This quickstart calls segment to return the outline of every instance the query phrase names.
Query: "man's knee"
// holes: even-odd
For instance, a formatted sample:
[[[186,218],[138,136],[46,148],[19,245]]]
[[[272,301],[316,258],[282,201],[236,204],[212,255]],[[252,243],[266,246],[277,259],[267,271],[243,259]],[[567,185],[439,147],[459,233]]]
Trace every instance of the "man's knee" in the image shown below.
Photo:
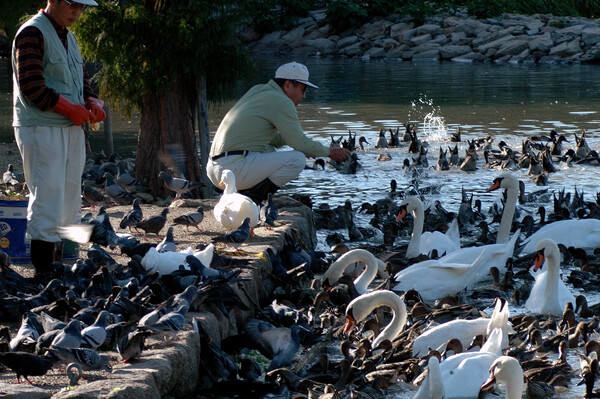
[[[292,169],[297,170],[298,170],[298,173],[303,170],[306,164],[306,157],[302,152],[296,151],[291,151],[290,158],[288,164]]]

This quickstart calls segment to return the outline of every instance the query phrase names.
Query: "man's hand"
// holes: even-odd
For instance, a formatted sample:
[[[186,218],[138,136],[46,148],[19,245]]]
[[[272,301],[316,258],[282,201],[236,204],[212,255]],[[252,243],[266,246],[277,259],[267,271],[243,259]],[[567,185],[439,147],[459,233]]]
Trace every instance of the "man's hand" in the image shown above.
[[[68,117],[75,125],[80,126],[91,119],[94,115],[94,114],[81,105],[73,103],[65,98],[64,96],[60,95],[59,100],[53,109],[55,111]]]
[[[85,102],[86,108],[92,112],[93,116],[90,120],[91,123],[96,123],[100,122],[106,118],[106,114],[103,108],[105,104],[104,101],[93,97],[88,97]]]
[[[338,162],[342,162],[346,160],[351,155],[350,151],[344,148],[340,147],[332,147],[330,148],[329,157],[333,160]]]

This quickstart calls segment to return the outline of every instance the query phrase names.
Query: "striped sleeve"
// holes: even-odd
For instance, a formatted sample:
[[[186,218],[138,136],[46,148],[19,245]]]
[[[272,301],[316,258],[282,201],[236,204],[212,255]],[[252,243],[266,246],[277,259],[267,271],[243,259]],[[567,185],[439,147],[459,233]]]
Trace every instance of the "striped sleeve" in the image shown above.
[[[18,87],[25,97],[30,101],[38,108],[43,111],[47,111],[53,108],[58,101],[58,95],[56,91],[47,87],[43,74],[43,66],[44,40],[41,32],[37,27],[30,26],[21,31],[15,40],[16,73]]]

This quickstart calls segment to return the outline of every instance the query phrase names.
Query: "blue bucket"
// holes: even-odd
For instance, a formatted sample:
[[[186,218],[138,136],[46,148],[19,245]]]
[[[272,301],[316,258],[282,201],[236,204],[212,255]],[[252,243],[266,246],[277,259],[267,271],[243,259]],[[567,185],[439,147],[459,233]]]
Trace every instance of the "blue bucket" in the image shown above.
[[[25,263],[30,262],[30,242],[25,237],[27,226],[27,212],[28,200],[23,197],[2,197],[0,200],[0,248],[9,255],[12,261],[18,263]]]

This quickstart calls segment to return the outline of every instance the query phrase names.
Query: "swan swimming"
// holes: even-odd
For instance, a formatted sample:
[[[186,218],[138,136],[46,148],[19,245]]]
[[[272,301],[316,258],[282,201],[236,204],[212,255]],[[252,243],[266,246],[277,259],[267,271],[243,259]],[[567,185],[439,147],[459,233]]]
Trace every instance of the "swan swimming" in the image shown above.
[[[563,315],[564,306],[568,302],[575,303],[575,298],[560,277],[560,253],[556,242],[549,238],[541,239],[537,244],[537,253],[532,274],[536,280],[532,289],[530,295],[525,304],[526,308],[533,313],[542,314]],[[543,266],[544,260],[547,267],[547,271],[538,271]]]
[[[329,267],[322,277],[323,287],[330,286],[338,281],[347,267],[351,264],[357,262],[362,262],[365,266],[363,271],[354,281],[355,288],[359,294],[365,294],[368,290],[368,286],[373,280],[382,267],[385,271],[385,263],[376,257],[370,252],[364,249],[353,249],[343,254],[333,263]]]

